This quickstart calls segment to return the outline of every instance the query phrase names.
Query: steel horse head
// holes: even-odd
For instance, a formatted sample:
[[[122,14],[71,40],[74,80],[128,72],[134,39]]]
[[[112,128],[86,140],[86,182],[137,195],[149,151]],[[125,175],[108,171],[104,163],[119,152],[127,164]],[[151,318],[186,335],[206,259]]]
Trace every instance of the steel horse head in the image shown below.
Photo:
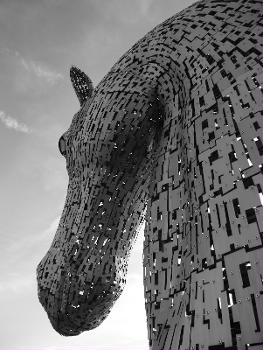
[[[69,180],[66,202],[56,234],[49,250],[38,266],[37,273],[39,298],[54,328],[62,335],[75,335],[98,326],[107,316],[124,287],[128,258],[141,222],[146,219],[144,242],[144,273],[145,303],[150,348],[154,350],[219,349],[258,349],[263,340],[262,283],[262,203],[262,114],[262,32],[262,1],[250,0],[244,1],[202,0],[157,26],[122,56],[94,90],[90,79],[76,67],[71,68],[70,77],[81,106],[68,129],[59,140],[60,153],[65,157]]]

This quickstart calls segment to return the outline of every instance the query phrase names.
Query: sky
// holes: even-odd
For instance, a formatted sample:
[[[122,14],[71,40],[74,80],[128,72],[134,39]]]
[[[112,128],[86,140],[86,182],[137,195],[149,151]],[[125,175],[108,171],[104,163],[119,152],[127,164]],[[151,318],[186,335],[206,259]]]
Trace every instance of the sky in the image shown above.
[[[80,108],[69,79],[69,70],[71,65],[75,65],[86,72],[96,86],[122,54],[156,25],[191,4],[192,0],[110,0],[0,0],[0,215],[0,349],[11,350],[60,350],[64,349],[107,350],[148,350],[147,333],[143,294],[142,253],[143,231],[139,232],[138,239],[131,256],[126,287],[122,295],[116,303],[107,319],[98,328],[75,337],[62,337],[53,330],[45,313],[38,301],[35,270],[37,265],[48,249],[54,236],[65,200],[67,184],[67,176],[64,159],[59,153],[57,146],[58,139],[69,126],[73,116]]]

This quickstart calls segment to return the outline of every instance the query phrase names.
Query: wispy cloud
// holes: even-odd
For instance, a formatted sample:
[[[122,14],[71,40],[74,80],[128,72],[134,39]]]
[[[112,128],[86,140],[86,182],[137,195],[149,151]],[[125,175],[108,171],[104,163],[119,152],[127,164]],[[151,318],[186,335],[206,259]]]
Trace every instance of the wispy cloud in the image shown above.
[[[28,133],[32,132],[32,131],[26,124],[19,122],[14,118],[8,115],[3,111],[0,110],[0,120],[5,126],[6,127],[10,129],[13,129],[19,132]]]
[[[63,78],[63,75],[59,73],[52,70],[43,64],[32,60],[27,60],[20,56],[20,63],[25,70],[30,73],[36,76],[37,78],[45,80],[48,84],[53,85],[59,80]]]
[[[16,90],[23,93],[28,92],[35,94],[39,94],[39,92],[42,92],[53,86],[63,79],[63,75],[55,70],[49,67],[46,63],[35,60],[30,57],[23,56],[20,52],[15,50],[11,50],[6,47],[0,47],[0,54],[2,54],[2,59],[7,58],[9,59],[3,61],[6,66],[6,70],[12,72],[13,79],[15,86]]]

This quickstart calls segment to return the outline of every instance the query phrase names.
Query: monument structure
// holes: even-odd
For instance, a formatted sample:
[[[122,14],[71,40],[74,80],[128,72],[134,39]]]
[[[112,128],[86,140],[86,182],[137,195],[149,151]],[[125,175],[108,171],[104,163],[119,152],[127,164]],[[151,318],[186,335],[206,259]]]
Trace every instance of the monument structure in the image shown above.
[[[54,328],[62,335],[75,335],[98,326],[105,319],[124,287],[129,254],[142,220],[146,220],[143,255],[145,299],[149,344],[151,350],[214,350],[219,349],[260,350],[263,343],[263,250],[262,167],[263,147],[262,142],[263,120],[262,88],[263,0],[230,1],[216,0],[198,1],[156,27],[125,53],[94,90],[88,77],[77,68],[71,67],[70,76],[81,106],[68,129],[59,139],[59,148],[66,161],[69,180],[66,202],[56,234],[49,250],[38,266],[37,273],[39,298]]]

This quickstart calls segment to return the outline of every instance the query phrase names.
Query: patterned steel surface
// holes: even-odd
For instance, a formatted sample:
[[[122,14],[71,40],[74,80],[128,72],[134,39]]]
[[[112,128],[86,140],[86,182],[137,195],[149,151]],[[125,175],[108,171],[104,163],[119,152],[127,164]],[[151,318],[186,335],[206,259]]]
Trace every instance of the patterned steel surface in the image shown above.
[[[94,91],[90,79],[76,67],[71,68],[71,79],[81,105],[80,111],[74,116],[71,126],[60,138],[59,147],[66,160],[69,179],[67,198],[57,232],[50,248],[37,269],[39,298],[54,328],[63,335],[75,335],[98,326],[108,314],[124,288],[128,258],[141,222],[146,219],[144,247],[143,253],[145,297],[149,343],[151,349],[177,350],[226,349],[260,349],[263,342],[263,293],[262,232],[263,228],[262,189],[262,166],[263,148],[262,141],[263,115],[262,100],[263,34],[262,27],[263,1],[228,1],[211,0],[198,2],[157,26],[122,56]]]

